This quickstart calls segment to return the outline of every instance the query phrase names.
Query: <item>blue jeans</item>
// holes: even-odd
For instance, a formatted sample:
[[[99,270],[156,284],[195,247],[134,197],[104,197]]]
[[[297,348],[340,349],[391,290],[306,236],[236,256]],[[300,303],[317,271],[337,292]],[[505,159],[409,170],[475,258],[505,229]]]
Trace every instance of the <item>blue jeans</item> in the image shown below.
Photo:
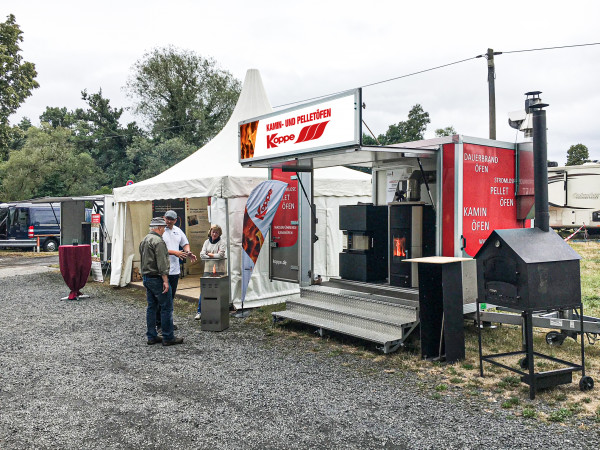
[[[201,312],[201,305],[202,295],[201,293],[198,301],[197,313],[200,314]]]
[[[163,287],[163,282],[161,277],[153,277],[143,276],[143,284],[146,289],[147,295],[147,309],[146,313],[147,331],[147,337],[149,341],[157,337],[156,322],[156,310],[160,305],[161,313],[161,321],[163,336],[163,340],[170,341],[174,339],[172,310],[173,312],[173,302],[170,287],[167,293],[162,293]]]
[[[179,274],[175,275],[168,275],[169,284],[171,291],[171,296],[174,301],[175,294],[177,290],[179,278]],[[161,309],[160,303],[156,311],[156,324],[157,328],[162,328]],[[172,305],[173,307],[173,302]]]

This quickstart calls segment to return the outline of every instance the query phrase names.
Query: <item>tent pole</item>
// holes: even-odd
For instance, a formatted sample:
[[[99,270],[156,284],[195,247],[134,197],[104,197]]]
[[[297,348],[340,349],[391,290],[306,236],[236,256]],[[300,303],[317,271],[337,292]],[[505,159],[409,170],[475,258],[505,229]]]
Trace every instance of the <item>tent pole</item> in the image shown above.
[[[231,257],[230,246],[231,238],[230,240],[231,233],[229,219],[229,212],[228,203],[229,199],[225,199],[225,215],[227,235],[227,265],[229,280],[229,304],[232,304],[232,288],[231,284],[232,280],[231,275]],[[211,209],[212,207],[212,201],[211,203]],[[212,216],[212,210],[211,213]]]

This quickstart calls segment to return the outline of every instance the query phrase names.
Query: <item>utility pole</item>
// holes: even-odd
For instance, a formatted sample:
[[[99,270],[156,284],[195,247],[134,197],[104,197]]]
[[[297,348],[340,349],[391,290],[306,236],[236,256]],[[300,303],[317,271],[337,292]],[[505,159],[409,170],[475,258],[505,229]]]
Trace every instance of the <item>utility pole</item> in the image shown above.
[[[495,77],[494,54],[493,49],[488,48],[486,57],[487,61],[488,71],[488,78],[489,100],[489,138],[495,140],[496,138],[496,119],[495,96]]]

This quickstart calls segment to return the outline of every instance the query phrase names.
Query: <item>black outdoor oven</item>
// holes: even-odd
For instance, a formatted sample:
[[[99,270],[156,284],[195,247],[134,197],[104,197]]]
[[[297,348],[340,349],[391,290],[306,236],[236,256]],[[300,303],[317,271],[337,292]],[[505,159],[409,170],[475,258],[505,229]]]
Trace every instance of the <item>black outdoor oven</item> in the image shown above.
[[[543,231],[537,228],[520,229],[494,230],[476,255],[477,267],[479,301],[517,310],[543,310],[576,307],[581,303],[580,271],[580,256],[553,231]]]
[[[535,202],[535,228],[526,229],[494,230],[475,256],[478,270],[478,293],[479,301],[520,310],[546,310],[579,305],[581,301],[580,276],[580,256],[549,227],[547,149],[545,104],[539,98],[540,91],[526,93],[526,113],[533,112],[533,147]]]
[[[581,364],[576,364],[534,351],[533,330],[533,314],[539,312],[559,311],[579,308],[580,329],[583,330],[583,305],[581,301],[580,272],[580,256],[549,227],[547,154],[545,106],[539,98],[539,91],[526,93],[535,97],[526,99],[526,112],[532,111],[535,200],[535,228],[521,229],[494,230],[476,254],[478,283],[477,322],[480,323],[479,304],[484,302],[521,312],[523,327],[523,350],[484,356],[482,352],[481,327],[478,327],[480,372],[483,377],[483,360],[522,375],[520,380],[530,385],[530,399],[535,398],[536,390],[572,382],[572,372],[581,370],[580,390],[590,390],[593,386],[593,380],[585,375],[584,340],[581,336]],[[541,358],[563,365],[564,368],[535,373],[534,357]],[[519,363],[523,372],[500,361],[503,357],[526,355]]]

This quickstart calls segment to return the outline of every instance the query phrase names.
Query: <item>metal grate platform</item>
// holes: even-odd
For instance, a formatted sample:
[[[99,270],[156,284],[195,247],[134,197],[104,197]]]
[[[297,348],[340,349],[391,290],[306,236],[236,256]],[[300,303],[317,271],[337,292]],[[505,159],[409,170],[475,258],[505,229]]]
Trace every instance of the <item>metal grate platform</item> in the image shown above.
[[[274,322],[285,319],[289,319],[317,327],[321,335],[324,329],[382,344],[381,349],[386,353],[394,351],[403,344],[406,339],[418,324],[418,301],[415,301],[415,290],[407,290],[403,294],[395,291],[393,296],[381,295],[380,292],[386,293],[390,292],[377,287],[371,290],[378,293],[368,292],[368,286],[358,291],[329,286],[315,286],[301,288],[301,295],[300,299],[287,302],[286,311],[273,312]]]

